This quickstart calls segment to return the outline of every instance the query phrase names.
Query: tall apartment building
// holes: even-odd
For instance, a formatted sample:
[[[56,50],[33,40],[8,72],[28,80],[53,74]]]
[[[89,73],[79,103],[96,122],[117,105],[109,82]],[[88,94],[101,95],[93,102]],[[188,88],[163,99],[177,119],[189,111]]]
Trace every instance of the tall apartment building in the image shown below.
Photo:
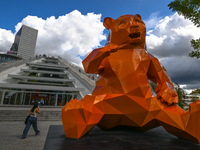
[[[34,57],[35,53],[36,42],[37,38],[38,30],[35,29],[25,25],[22,25],[22,26],[18,32],[17,33],[15,37],[14,43],[13,43],[11,48],[10,51],[12,54],[16,54],[18,56],[23,58],[24,59],[30,59],[30,57]]]

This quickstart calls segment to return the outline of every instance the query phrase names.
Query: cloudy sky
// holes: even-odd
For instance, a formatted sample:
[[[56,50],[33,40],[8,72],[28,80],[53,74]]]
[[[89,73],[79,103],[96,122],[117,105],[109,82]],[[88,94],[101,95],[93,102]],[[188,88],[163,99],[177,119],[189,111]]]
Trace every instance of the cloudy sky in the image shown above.
[[[185,20],[182,16],[179,16],[176,12],[172,12],[167,6],[171,0],[119,0],[108,0],[104,1],[96,0],[75,0],[71,1],[61,0],[52,1],[46,0],[20,0],[14,1],[12,0],[0,1],[0,52],[7,52],[14,41],[14,37],[16,33],[20,28],[23,23],[38,30],[38,35],[36,49],[36,54],[44,54],[57,56],[58,55],[66,59],[79,65],[86,54],[95,48],[103,46],[106,42],[108,31],[103,27],[102,22],[105,17],[111,17],[115,19],[124,14],[140,14],[146,24],[147,30],[147,36],[146,38],[148,51],[159,59],[160,61],[167,70],[173,82],[182,86],[188,92],[196,88],[200,88],[200,75],[199,60],[187,56],[192,50],[189,40],[199,38],[200,34],[200,28],[196,28],[189,20]]]

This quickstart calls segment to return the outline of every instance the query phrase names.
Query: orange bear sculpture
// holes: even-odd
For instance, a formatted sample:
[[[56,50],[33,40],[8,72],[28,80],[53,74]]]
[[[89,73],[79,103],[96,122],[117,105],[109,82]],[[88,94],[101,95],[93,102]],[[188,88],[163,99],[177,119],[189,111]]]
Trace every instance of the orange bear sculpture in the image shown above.
[[[108,38],[107,43],[104,47],[93,50],[82,62],[86,72],[99,74],[99,77],[92,95],[87,95],[81,100],[70,100],[62,109],[62,121],[66,137],[78,139],[92,129],[96,125],[102,129],[109,129],[120,125],[138,127],[144,130],[151,129],[161,125],[166,129],[166,131],[174,135],[200,144],[200,101],[198,100],[189,105],[189,111],[186,112],[176,104],[178,101],[178,97],[176,91],[168,74],[164,67],[159,63],[158,59],[146,51],[145,44],[146,28],[144,23],[141,19],[141,15],[136,15],[124,15],[115,20],[111,18],[105,18],[103,24],[110,31]],[[157,84],[156,93],[152,92],[149,80]]]

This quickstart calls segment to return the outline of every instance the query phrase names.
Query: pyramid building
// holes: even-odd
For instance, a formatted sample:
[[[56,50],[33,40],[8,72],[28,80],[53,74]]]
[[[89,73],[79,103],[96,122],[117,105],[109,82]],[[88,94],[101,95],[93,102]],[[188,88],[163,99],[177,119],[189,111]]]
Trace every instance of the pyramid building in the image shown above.
[[[78,67],[73,65],[68,61],[64,59],[58,58],[42,57],[43,58],[33,59],[30,61],[20,60],[12,63],[4,70],[0,68],[0,105],[31,105],[35,102],[39,102],[42,98],[44,101],[44,106],[64,106],[66,102],[73,98],[82,99],[86,94],[91,94],[93,90],[95,85],[95,81],[91,79],[91,75],[86,74],[82,69]],[[17,62],[20,62],[18,66]]]

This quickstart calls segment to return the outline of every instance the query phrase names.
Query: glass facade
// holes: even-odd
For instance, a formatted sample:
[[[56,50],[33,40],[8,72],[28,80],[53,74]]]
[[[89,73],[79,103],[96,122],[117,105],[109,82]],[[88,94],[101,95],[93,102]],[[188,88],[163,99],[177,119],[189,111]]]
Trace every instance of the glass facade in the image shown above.
[[[7,62],[8,63],[13,61],[17,59],[13,58],[12,58],[8,56],[0,56],[0,65],[2,63],[6,63]]]
[[[0,91],[0,105],[3,103],[3,99],[4,91]]]
[[[16,91],[6,90],[0,92],[0,100],[4,100],[0,104],[7,105],[32,105],[36,102],[40,102],[42,98],[44,101],[45,102],[40,104],[46,106],[64,106],[66,103],[67,102],[71,100],[71,98],[77,98],[77,94],[75,93],[59,93],[59,91],[57,91],[57,93],[50,92],[36,91],[31,90],[23,91]]]

